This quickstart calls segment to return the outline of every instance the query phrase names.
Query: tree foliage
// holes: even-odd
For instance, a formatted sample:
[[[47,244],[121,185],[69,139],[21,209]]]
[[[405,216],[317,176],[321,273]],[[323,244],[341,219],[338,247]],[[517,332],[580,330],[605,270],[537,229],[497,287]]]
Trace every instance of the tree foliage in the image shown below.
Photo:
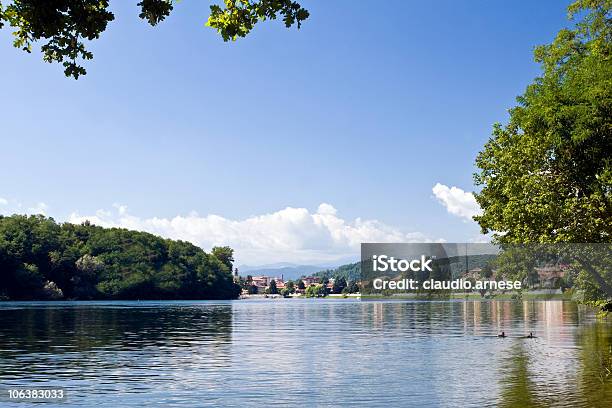
[[[610,16],[612,0],[582,0],[569,7],[570,17],[578,13],[584,16],[574,29],[561,30],[552,44],[536,47],[535,60],[541,63],[543,72],[518,99],[518,105],[510,110],[510,120],[506,126],[495,125],[493,135],[477,158],[476,163],[480,170],[475,176],[476,184],[484,187],[475,197],[483,210],[483,215],[475,217],[485,233],[494,232],[498,242],[520,243],[565,242],[609,242],[612,238],[612,165],[612,25]]]
[[[345,288],[344,292],[349,293],[357,293],[360,291],[359,286],[356,281],[352,280],[350,281],[349,281],[346,288]]]
[[[295,282],[291,280],[290,280],[286,282],[285,287],[289,292],[291,294],[295,293]]]
[[[275,280],[274,279],[270,281],[270,282],[268,290],[268,294],[272,294],[273,295],[278,294],[278,290],[277,285]]]
[[[325,286],[318,284],[320,285],[312,285],[308,286],[305,290],[305,297],[324,297],[328,294],[327,290]]]
[[[288,29],[295,24],[300,28],[302,21],[306,20],[309,16],[309,12],[294,1],[288,0],[262,0],[258,1],[246,0],[224,0],[225,7],[214,5],[210,6],[211,12],[206,25],[215,28],[225,41],[231,40],[235,40],[239,37],[245,37],[253,28],[257,22],[267,20],[273,20],[280,16]]]
[[[54,298],[79,299],[229,299],[239,296],[240,287],[232,282],[231,265],[227,264],[227,258],[222,260],[187,242],[167,240],[147,233],[115,228],[107,229],[86,223],[80,225],[56,223],[53,219],[42,216],[27,216],[16,215],[9,217],[0,217],[0,295],[13,299],[47,299]]]
[[[214,256],[220,261],[231,271],[232,271],[234,259],[233,256],[233,249],[227,246],[221,247],[213,247],[211,251],[213,256]]]
[[[358,281],[361,277],[361,265],[360,261],[355,263],[342,265],[336,268],[332,269],[327,269],[313,274],[313,276],[321,278],[334,278],[343,277],[347,281],[354,280]]]
[[[347,287],[347,283],[345,278],[343,277],[339,277],[335,279],[334,278],[333,288],[332,286],[332,291],[334,294],[338,294],[343,293],[344,289]]]
[[[82,61],[92,59],[93,55],[86,47],[86,42],[98,39],[110,22],[114,20],[114,15],[109,9],[109,0],[9,0],[3,4],[0,0],[0,29],[6,24],[13,28],[14,46],[30,53],[35,42],[42,41],[41,51],[46,62],[57,62],[63,65],[65,75],[76,78],[87,73],[82,65]],[[259,21],[281,18],[287,28],[296,25],[299,29],[302,22],[309,17],[309,12],[294,1],[288,0],[224,0],[223,6],[210,5],[210,15],[206,24],[218,31],[224,41],[235,40],[248,34]],[[169,16],[178,0],[142,0],[137,4],[140,9],[139,17],[154,26]]]
[[[568,8],[570,19],[580,17],[573,28],[561,30],[551,44],[536,47],[535,60],[541,64],[542,72],[518,99],[518,105],[510,110],[510,120],[505,126],[495,124],[491,138],[477,157],[476,164],[480,170],[475,176],[475,183],[483,188],[475,197],[484,212],[475,218],[484,233],[494,233],[494,240],[501,244],[526,243],[612,243],[612,165],[612,0],[581,0],[574,3]],[[564,256],[578,260],[582,268],[582,289],[598,287],[597,291],[587,290],[589,302],[612,298],[612,273],[608,266],[599,270],[593,269],[582,255],[570,253]]]

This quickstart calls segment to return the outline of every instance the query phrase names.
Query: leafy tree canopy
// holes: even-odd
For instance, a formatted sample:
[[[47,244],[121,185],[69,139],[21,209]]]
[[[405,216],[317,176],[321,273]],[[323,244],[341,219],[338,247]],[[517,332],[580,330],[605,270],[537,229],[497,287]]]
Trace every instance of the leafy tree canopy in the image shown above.
[[[275,280],[271,280],[268,290],[269,294],[278,294],[278,290],[277,285]]]
[[[493,135],[477,158],[476,163],[480,170],[475,176],[475,182],[484,188],[475,196],[484,213],[476,218],[484,233],[494,232],[496,241],[503,243],[587,242],[592,243],[610,242],[612,238],[612,165],[612,39],[611,0],[580,0],[569,6],[569,17],[581,16],[574,29],[561,29],[553,43],[535,48],[535,58],[542,66],[542,75],[536,79],[518,99],[518,105],[510,110],[510,119],[507,125],[495,125]]]
[[[114,14],[109,10],[109,0],[10,0],[4,2],[0,1],[0,29],[6,24],[13,28],[14,46],[30,53],[34,42],[44,41],[41,49],[44,61],[62,63],[65,75],[76,78],[87,73],[82,65],[82,61],[93,59],[93,54],[85,47],[85,41],[91,41],[99,38],[100,34],[106,30],[108,23],[114,20]],[[309,12],[294,1],[288,0],[224,0],[223,5],[211,5],[209,18],[206,25],[216,29],[224,41],[235,40],[248,34],[259,21],[281,18],[287,28],[296,25],[299,29],[302,22],[309,17]],[[177,0],[141,0],[138,4],[141,10],[139,17],[154,26],[163,21],[172,11]]]
[[[232,248],[227,246],[222,247],[213,247],[211,253],[220,261],[232,272],[234,259],[233,256],[233,252],[234,252]]]
[[[347,286],[347,283],[345,278],[344,277],[340,277],[335,279],[333,284],[332,291],[334,294],[338,294],[342,293]]]
[[[484,212],[475,218],[484,233],[493,233],[495,241],[501,244],[526,243],[596,243],[608,245],[612,242],[612,83],[612,0],[579,0],[569,6],[569,18],[577,20],[574,28],[561,30],[551,44],[535,48],[535,60],[541,64],[542,72],[518,99],[518,105],[510,110],[510,119],[507,125],[496,124],[491,138],[477,157],[476,164],[480,170],[475,175],[475,183],[483,188],[475,197]],[[612,273],[608,264],[598,265],[584,261],[595,257],[582,255],[583,247],[569,247],[564,256],[577,262],[581,268],[578,284],[588,303],[612,305]],[[609,254],[597,249],[609,261]]]
[[[0,216],[0,297],[19,300],[32,299],[225,299],[237,298],[241,288],[233,282],[227,258],[220,259],[187,242],[168,240],[147,233],[115,228],[108,229],[85,223],[81,225],[55,223],[54,219],[41,216],[27,216],[16,215],[9,217]],[[224,247],[224,254],[232,251]]]

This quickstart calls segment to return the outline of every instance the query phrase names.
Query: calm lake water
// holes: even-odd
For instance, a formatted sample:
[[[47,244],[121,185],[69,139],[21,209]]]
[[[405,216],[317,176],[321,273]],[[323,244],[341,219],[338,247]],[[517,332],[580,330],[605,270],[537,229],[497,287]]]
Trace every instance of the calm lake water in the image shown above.
[[[124,406],[266,406],[270,405],[345,406],[542,407],[612,407],[612,380],[602,374],[610,357],[612,326],[609,321],[598,321],[588,310],[569,302],[372,302],[320,300],[270,300],[222,302],[58,302],[52,303],[0,302],[0,386],[4,389],[16,386],[65,386],[68,400],[56,406],[118,407]],[[2,406],[24,407],[29,404],[1,402]],[[520,339],[531,331],[539,336],[535,339]],[[503,339],[495,337],[503,329],[510,337]]]

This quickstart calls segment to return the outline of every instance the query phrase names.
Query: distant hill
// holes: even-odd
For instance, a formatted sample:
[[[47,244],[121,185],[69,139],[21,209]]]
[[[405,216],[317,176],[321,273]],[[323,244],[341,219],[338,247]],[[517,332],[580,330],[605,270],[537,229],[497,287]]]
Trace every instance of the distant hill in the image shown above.
[[[278,269],[288,267],[309,266],[311,265],[303,265],[294,263],[286,262],[278,262],[274,263],[259,265],[239,265],[238,267],[239,271],[243,272],[248,272],[253,270],[268,269]]]
[[[320,270],[312,275],[324,278],[322,277],[331,278],[335,278],[344,277],[347,282],[352,280],[359,281],[361,272],[360,262],[353,263],[344,265],[332,269]]]
[[[266,265],[259,267],[242,266],[238,268],[240,276],[248,276],[246,275],[257,276],[263,275],[265,276],[278,277],[283,276],[285,280],[294,280],[302,276],[310,275],[316,272],[321,271],[322,267],[314,265],[306,265],[280,264],[285,266],[275,266],[279,264],[273,265]]]
[[[343,265],[336,268],[324,269],[312,274],[314,276],[332,278],[344,277],[348,281],[353,280],[357,281],[361,279],[361,267],[360,262]],[[486,254],[484,255],[469,255],[467,258],[467,269],[470,270],[483,267],[497,256],[495,255]],[[466,270],[466,256],[456,256],[449,258],[453,279],[462,275]]]

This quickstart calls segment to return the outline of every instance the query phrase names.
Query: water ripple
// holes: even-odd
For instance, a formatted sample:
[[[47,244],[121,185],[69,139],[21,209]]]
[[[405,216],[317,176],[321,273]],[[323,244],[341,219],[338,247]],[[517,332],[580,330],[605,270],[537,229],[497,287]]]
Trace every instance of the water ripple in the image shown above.
[[[588,311],[568,302],[375,302],[316,300],[209,302],[110,302],[4,303],[0,305],[0,374],[3,386],[66,386],[69,401],[61,406],[259,406],[264,405],[470,407],[493,406],[515,407],[534,406],[612,406],[612,383],[601,379],[601,358],[612,343],[611,324],[596,320]],[[531,331],[539,336],[535,339],[521,339]],[[495,337],[501,329],[510,336],[504,339]]]

